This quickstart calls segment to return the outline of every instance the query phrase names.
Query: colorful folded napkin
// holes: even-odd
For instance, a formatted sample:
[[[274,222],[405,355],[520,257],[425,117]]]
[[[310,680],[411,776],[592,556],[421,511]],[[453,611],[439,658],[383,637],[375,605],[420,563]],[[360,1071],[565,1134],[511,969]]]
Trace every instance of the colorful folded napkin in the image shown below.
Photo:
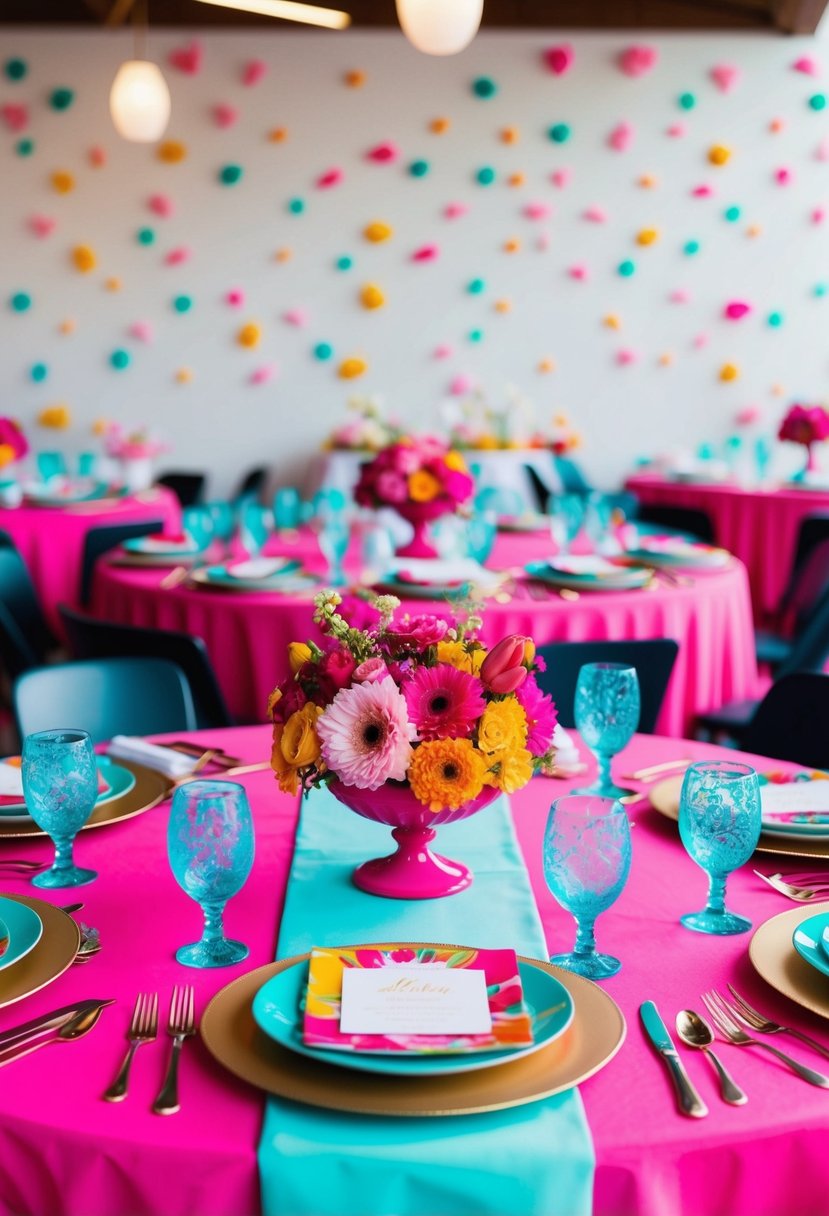
[[[142,738],[117,735],[110,741],[107,750],[110,757],[134,762],[155,770],[173,779],[189,775],[195,767],[199,758],[178,752],[160,745],[150,743]]]

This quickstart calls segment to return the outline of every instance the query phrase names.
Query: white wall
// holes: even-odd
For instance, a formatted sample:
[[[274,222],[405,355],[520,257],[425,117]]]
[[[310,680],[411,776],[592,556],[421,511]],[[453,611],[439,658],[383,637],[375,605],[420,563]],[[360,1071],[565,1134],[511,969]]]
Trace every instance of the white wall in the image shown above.
[[[155,426],[173,445],[164,464],[208,468],[220,493],[248,466],[268,460],[289,479],[340,419],[351,392],[379,394],[390,409],[419,427],[435,426],[455,376],[471,376],[498,403],[512,384],[533,402],[539,424],[563,409],[585,437],[580,460],[596,482],[609,485],[622,476],[636,456],[727,436],[738,409],[756,404],[770,432],[790,399],[826,400],[829,342],[829,109],[815,113],[807,98],[829,88],[827,41],[769,35],[484,34],[460,56],[440,60],[417,54],[398,33],[205,33],[202,71],[189,76],[166,65],[169,50],[186,44],[193,34],[152,34],[149,52],[162,63],[174,97],[169,137],[186,142],[188,158],[178,166],[160,163],[152,147],[124,143],[113,132],[106,107],[110,81],[132,45],[128,33],[5,31],[0,61],[20,55],[31,69],[19,84],[0,76],[0,104],[26,102],[32,121],[19,135],[0,129],[0,412],[20,416],[41,446],[89,447],[89,425],[99,416]],[[632,80],[615,66],[618,52],[636,41],[658,46],[658,64],[648,75]],[[34,429],[37,412],[56,401],[70,404],[74,426],[62,436]],[[573,70],[557,78],[541,63],[542,50],[562,41],[576,46]],[[398,163],[378,166],[365,159],[367,149],[389,139],[402,149]],[[715,64],[735,64],[742,77],[726,94],[708,76]],[[70,251],[81,243],[94,248],[98,266],[88,275],[73,269]],[[252,88],[241,84],[242,65],[255,56],[268,62],[268,75]],[[58,84],[76,89],[75,104],[60,114],[48,106],[49,91]],[[387,307],[367,312],[357,297],[367,281],[383,288]],[[263,326],[259,349],[243,350],[234,337],[246,320]],[[793,60],[824,51],[822,79],[791,70]],[[374,219],[388,222],[395,236],[384,244],[367,243],[361,232]],[[636,134],[627,151],[608,148],[607,135],[624,120]],[[350,355],[367,360],[366,375],[346,383],[336,369]],[[739,323],[722,318],[723,306],[732,299],[748,300],[754,311]],[[211,114],[219,102],[239,107],[239,122],[220,130]],[[156,192],[171,196],[176,215],[159,219],[146,206]],[[76,175],[75,191],[59,196],[49,184],[57,168]],[[481,101],[469,87],[480,74],[497,81],[497,96]],[[218,185],[216,171],[229,162],[245,168],[238,186]],[[27,226],[33,213],[56,219],[52,234],[39,239]],[[708,164],[707,149],[718,142],[734,151],[724,168]],[[572,125],[569,143],[551,143],[546,130],[557,121]],[[411,252],[433,242],[441,252],[433,263],[413,263]],[[107,361],[116,347],[131,351],[132,365],[119,373]],[[316,179],[332,167],[344,171],[341,185],[319,190]],[[33,308],[17,314],[6,303],[19,290],[31,293]],[[544,222],[525,218],[523,207],[540,201],[553,209]],[[165,254],[186,244],[193,257],[180,266],[165,265]],[[136,321],[153,325],[151,344],[128,336]],[[486,164],[498,171],[494,185],[478,186],[474,173]],[[253,385],[250,373],[264,366],[279,368],[272,381]],[[229,308],[223,297],[233,287],[245,291],[245,308]],[[316,361],[311,348],[323,340],[335,348],[330,362]],[[642,249],[635,236],[643,228],[659,229],[659,241]],[[447,220],[443,208],[454,201],[469,204],[468,215]],[[179,316],[170,303],[180,293],[193,297],[193,309]],[[343,75],[354,68],[367,74],[363,88],[348,88]],[[156,244],[142,248],[134,236],[145,225],[156,230]],[[33,156],[16,155],[16,142],[27,135],[36,140]],[[107,164],[91,167],[87,153],[96,144],[106,150]],[[685,90],[696,94],[696,108],[684,114],[676,100]],[[406,169],[416,159],[429,161],[429,174],[415,179]],[[285,206],[293,196],[306,200],[305,214],[292,217]],[[737,381],[718,379],[726,361],[740,367]],[[607,223],[582,218],[591,205],[606,210]],[[45,362],[49,378],[33,384],[29,368]],[[624,280],[615,268],[629,257],[638,271]],[[443,136],[428,129],[437,116],[452,122]],[[550,179],[562,167],[573,172],[563,189]],[[694,199],[691,189],[709,183],[716,196]],[[501,142],[504,127],[518,128],[518,143]],[[487,282],[479,296],[465,290],[476,276]],[[307,325],[285,322],[293,309],[307,314]],[[773,180],[779,167],[794,175],[786,187]],[[742,209],[738,223],[722,218],[732,203]],[[702,244],[695,258],[682,253],[691,238]],[[355,260],[347,273],[334,267],[345,253]],[[289,133],[280,144],[267,139],[275,126]],[[506,184],[514,172],[526,175],[523,188]],[[777,330],[766,322],[774,310],[785,318]],[[191,383],[176,382],[181,367],[192,371]],[[681,121],[684,138],[665,134]]]

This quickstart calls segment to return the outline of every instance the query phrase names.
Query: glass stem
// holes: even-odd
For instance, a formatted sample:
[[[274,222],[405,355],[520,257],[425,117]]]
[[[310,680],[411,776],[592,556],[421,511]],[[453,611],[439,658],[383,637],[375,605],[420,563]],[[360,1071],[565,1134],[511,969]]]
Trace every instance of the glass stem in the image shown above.
[[[726,881],[725,877],[713,874],[709,874],[709,890],[706,911],[716,913],[723,913],[725,910],[725,891]]]
[[[58,871],[64,873],[74,868],[73,848],[74,840],[74,836],[55,836],[53,838],[55,846],[55,859],[52,867],[53,871]]]
[[[585,920],[576,919],[576,939],[573,953],[578,956],[592,956],[596,949],[594,929],[595,917]]]
[[[613,784],[611,774],[611,764],[613,757],[613,753],[602,752],[596,752],[598,764],[598,777],[599,783],[602,789],[607,789],[611,788]]]
[[[201,904],[204,915],[204,927],[201,944],[214,944],[224,941],[223,912],[227,901],[206,901]]]

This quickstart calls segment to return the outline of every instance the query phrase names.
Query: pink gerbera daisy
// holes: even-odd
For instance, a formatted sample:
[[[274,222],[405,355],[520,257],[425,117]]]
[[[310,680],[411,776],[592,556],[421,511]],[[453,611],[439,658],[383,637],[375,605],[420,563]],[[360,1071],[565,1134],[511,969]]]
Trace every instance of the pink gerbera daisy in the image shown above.
[[[528,732],[526,746],[533,756],[543,756],[550,748],[557,721],[557,711],[552,699],[541,691],[536,682],[534,676],[530,675],[516,691],[515,696],[523,709],[527,720]]]
[[[403,687],[410,718],[416,726],[420,740],[468,737],[486,705],[481,690],[481,683],[477,678],[448,664],[439,664],[433,667],[419,667]]]
[[[317,721],[316,728],[321,741],[322,754],[327,766],[346,785],[373,790],[377,789],[388,780],[404,780],[412,755],[411,739],[415,738],[415,731],[408,719],[406,702],[393,680],[388,676],[380,681],[359,684],[340,690]]]

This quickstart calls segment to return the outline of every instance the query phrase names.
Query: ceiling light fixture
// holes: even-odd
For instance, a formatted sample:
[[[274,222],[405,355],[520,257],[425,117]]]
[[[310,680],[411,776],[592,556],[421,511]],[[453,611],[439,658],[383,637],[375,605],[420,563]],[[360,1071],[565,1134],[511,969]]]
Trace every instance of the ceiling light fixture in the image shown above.
[[[158,65],[146,58],[147,12],[147,0],[116,0],[108,17],[108,24],[119,24],[131,13],[132,21],[134,56],[119,67],[111,87],[109,100],[110,112],[114,127],[123,139],[133,142],[150,143],[160,139],[167,127],[171,112],[171,98],[167,83]]]
[[[209,3],[219,7],[242,10],[265,16],[335,29],[345,29],[351,22],[351,16],[346,12],[297,2],[297,0],[199,0],[203,3]]]
[[[416,49],[424,53],[438,56],[456,54],[468,46],[479,29],[483,10],[483,0],[396,0],[397,17],[405,36]]]

